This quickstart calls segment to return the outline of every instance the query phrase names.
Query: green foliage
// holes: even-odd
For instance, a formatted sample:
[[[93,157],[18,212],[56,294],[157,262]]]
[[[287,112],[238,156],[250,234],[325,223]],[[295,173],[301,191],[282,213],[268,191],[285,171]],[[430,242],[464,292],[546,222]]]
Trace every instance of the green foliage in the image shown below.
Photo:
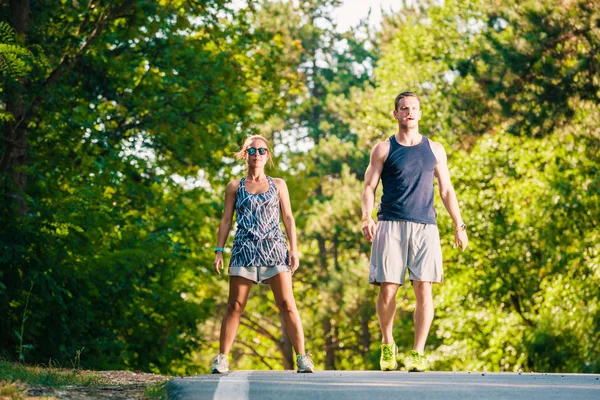
[[[522,140],[506,136],[484,137],[472,151],[457,158],[453,170],[467,219],[471,222],[471,251],[460,255],[455,252],[451,259],[458,264],[458,270],[451,270],[450,287],[444,289],[439,307],[441,320],[437,335],[444,338],[444,345],[438,349],[440,364],[443,368],[466,369],[557,371],[597,371],[595,338],[598,334],[598,311],[597,222],[587,216],[600,210],[600,183],[597,169],[599,153],[593,139],[585,134],[575,136],[561,132],[542,140]]]
[[[27,57],[31,56],[31,53],[26,49],[18,45],[14,44],[15,40],[15,33],[11,26],[6,21],[0,21],[0,76],[4,77],[17,78],[25,75],[28,71],[26,63],[18,56]]]
[[[22,382],[28,385],[39,385],[51,387],[58,387],[70,385],[75,386],[90,386],[99,385],[103,383],[100,377],[88,374],[79,374],[74,370],[67,370],[59,368],[53,365],[49,365],[46,367],[33,367],[24,365],[20,363],[12,363],[2,359],[0,362],[0,375],[3,381],[14,382]]]
[[[598,75],[600,36],[598,32],[598,7],[596,3],[583,0],[567,2],[556,0],[543,2],[506,0],[489,12],[484,21],[488,27],[484,30],[485,44],[481,49],[459,64],[457,69],[463,74],[471,74],[491,101],[480,109],[484,112],[497,111],[497,118],[509,118],[508,133],[538,137],[546,135],[569,124],[578,108],[578,101],[598,101],[600,86]]]
[[[380,333],[375,310],[376,288],[367,284],[370,245],[360,235],[360,206],[363,176],[373,144],[394,134],[393,99],[400,91],[415,90],[423,97],[421,132],[446,146],[452,176],[472,243],[464,254],[452,248],[452,224],[438,197],[436,201],[446,272],[444,285],[435,288],[436,316],[427,349],[436,369],[451,370],[598,372],[600,329],[600,240],[597,217],[600,212],[598,78],[598,9],[589,2],[427,1],[387,16],[375,33],[364,21],[350,32],[338,33],[330,13],[339,0],[249,2],[247,8],[236,8],[227,0],[200,2],[106,2],[35,5],[27,34],[16,37],[8,24],[0,23],[0,117],[8,123],[0,141],[0,162],[13,141],[19,107],[29,110],[19,128],[27,144],[26,189],[17,199],[8,175],[1,178],[0,225],[0,315],[4,315],[0,352],[12,359],[24,356],[29,360],[72,359],[86,368],[124,368],[187,374],[205,372],[218,347],[218,333],[228,291],[226,279],[212,274],[212,254],[226,183],[241,172],[231,156],[248,133],[261,133],[273,140],[277,167],[267,173],[286,179],[298,228],[302,265],[294,277],[295,293],[306,334],[306,346],[321,369],[377,369]],[[232,354],[232,369],[283,368],[292,354],[270,290],[258,286],[249,301]],[[394,334],[401,351],[412,345],[414,296],[409,284],[399,292]],[[8,20],[8,8],[2,5],[0,14]]]
[[[289,69],[277,38],[269,32],[249,27],[246,14],[234,14],[224,1],[199,6],[176,2],[162,3],[135,2],[125,8],[110,1],[90,8],[84,2],[67,8],[54,3],[33,11],[26,43],[42,49],[50,63],[33,65],[27,84],[15,88],[27,105],[37,104],[27,124],[29,157],[27,199],[29,212],[21,216],[4,185],[0,235],[1,288],[0,314],[7,316],[5,328],[0,333],[3,354],[16,357],[19,343],[32,344],[28,357],[33,360],[66,359],[85,347],[80,363],[87,368],[125,368],[164,371],[177,369],[183,355],[198,347],[197,328],[212,312],[215,297],[204,290],[212,284],[210,268],[215,221],[218,217],[216,191],[224,187],[223,178],[231,173],[231,166],[223,165],[222,158],[232,153],[241,137],[280,110],[280,96],[295,87],[295,75],[281,71]],[[28,320],[22,318],[27,300]],[[2,102],[11,101],[4,90]],[[35,289],[27,296],[32,281]]]

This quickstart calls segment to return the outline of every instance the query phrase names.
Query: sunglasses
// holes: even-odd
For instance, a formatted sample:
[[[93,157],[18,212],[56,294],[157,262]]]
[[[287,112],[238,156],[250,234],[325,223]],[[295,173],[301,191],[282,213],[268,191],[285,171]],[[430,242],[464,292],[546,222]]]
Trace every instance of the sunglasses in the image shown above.
[[[246,150],[249,156],[255,156],[257,153],[258,151],[258,154],[263,155],[267,153],[269,149],[265,148],[257,148],[251,147]]]

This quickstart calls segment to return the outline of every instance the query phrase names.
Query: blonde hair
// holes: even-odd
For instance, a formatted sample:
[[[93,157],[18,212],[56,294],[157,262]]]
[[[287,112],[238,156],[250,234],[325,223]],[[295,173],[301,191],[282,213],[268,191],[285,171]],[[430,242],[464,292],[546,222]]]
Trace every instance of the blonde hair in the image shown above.
[[[269,164],[273,168],[273,163],[271,154],[271,150],[269,148],[269,142],[264,136],[260,135],[251,135],[245,140],[240,150],[235,153],[235,157],[239,160],[246,160],[247,156],[247,150],[250,146],[251,142],[256,139],[264,141],[267,147],[268,152],[267,153]]]

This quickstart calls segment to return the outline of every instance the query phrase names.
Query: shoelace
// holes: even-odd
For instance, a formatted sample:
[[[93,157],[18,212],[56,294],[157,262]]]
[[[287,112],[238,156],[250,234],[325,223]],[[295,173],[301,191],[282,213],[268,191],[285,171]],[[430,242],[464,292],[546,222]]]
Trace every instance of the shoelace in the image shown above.
[[[216,363],[220,364],[222,362],[228,358],[224,355],[220,354],[219,353],[216,359]]]
[[[392,359],[393,355],[392,347],[390,346],[384,346],[383,349],[383,359],[387,361],[388,360]]]
[[[418,353],[412,353],[412,359],[413,365],[421,365],[423,361],[424,358],[425,357]]]
[[[311,363],[312,365],[312,359],[310,358],[312,355],[313,354],[306,353],[301,355],[297,357],[297,363],[303,362],[306,363]]]

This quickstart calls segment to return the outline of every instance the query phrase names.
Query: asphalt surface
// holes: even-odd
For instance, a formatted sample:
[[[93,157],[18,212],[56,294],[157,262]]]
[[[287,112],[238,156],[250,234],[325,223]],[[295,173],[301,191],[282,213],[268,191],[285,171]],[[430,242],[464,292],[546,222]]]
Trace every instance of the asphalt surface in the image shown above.
[[[301,400],[408,399],[426,399],[460,400],[467,399],[589,399],[600,400],[600,375],[594,374],[499,373],[463,372],[438,372],[410,373],[403,371],[382,372],[378,371],[317,371],[312,374],[298,374],[292,371],[233,371],[226,375],[200,375],[192,377],[174,379],[168,384],[169,399],[206,399],[221,400],[270,399]]]

